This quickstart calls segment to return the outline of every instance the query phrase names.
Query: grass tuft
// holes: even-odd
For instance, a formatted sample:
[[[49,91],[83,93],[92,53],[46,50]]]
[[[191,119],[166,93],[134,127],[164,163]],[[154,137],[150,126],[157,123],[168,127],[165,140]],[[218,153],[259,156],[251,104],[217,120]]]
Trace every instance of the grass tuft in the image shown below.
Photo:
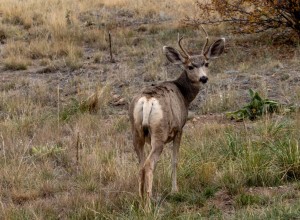
[[[31,62],[24,57],[9,57],[4,60],[4,69],[7,70],[11,70],[16,71],[21,70],[25,70],[27,69],[29,64]]]
[[[246,193],[240,193],[235,199],[236,205],[239,206],[243,207],[244,206],[249,206],[256,205],[260,206],[262,205],[266,205],[268,201],[268,199],[261,196],[248,194]]]

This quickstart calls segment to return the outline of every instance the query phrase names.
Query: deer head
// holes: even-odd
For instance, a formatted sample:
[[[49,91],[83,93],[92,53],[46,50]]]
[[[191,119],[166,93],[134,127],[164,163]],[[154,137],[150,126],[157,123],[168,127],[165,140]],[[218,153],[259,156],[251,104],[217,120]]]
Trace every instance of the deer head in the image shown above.
[[[164,46],[163,50],[168,60],[173,63],[181,66],[187,73],[189,79],[194,83],[198,83],[200,82],[205,83],[208,81],[207,72],[210,60],[217,58],[223,53],[225,44],[225,38],[222,38],[216,41],[212,44],[206,49],[209,40],[207,33],[203,27],[201,26],[206,35],[206,41],[202,49],[202,53],[199,55],[191,55],[186,51],[182,45],[182,41],[183,37],[178,40],[178,44],[182,52],[181,53],[172,47]]]

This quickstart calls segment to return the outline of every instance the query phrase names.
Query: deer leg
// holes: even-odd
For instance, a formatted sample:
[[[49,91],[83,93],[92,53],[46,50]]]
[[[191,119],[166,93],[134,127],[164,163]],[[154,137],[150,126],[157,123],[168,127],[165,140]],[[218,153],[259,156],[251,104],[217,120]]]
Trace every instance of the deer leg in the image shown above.
[[[133,142],[134,148],[138,158],[139,162],[140,171],[139,174],[139,194],[142,198],[143,197],[144,191],[144,183],[143,185],[144,178],[143,176],[144,174],[142,170],[143,164],[144,166],[145,157],[144,148],[145,142],[145,138],[143,137],[139,137],[137,133],[135,133],[133,137]]]
[[[178,192],[177,179],[177,173],[178,155],[181,139],[182,133],[180,130],[176,135],[173,141],[173,146],[172,163],[172,192]]]
[[[136,132],[133,137],[133,143],[135,151],[138,157],[139,163],[142,166],[145,160],[144,147],[145,143],[145,139],[144,137],[140,137]]]
[[[150,200],[152,196],[153,175],[154,170],[160,155],[161,155],[163,148],[163,143],[161,142],[156,142],[154,141],[150,144],[152,145],[152,149],[149,155],[146,160],[143,168],[144,178],[144,183],[146,187],[147,196],[146,205],[148,207],[150,207]]]

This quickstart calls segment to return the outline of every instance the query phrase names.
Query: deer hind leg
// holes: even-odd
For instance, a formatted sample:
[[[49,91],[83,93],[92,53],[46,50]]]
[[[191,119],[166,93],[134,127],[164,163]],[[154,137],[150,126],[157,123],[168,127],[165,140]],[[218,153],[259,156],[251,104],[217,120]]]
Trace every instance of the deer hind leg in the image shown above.
[[[133,138],[133,142],[134,148],[138,158],[140,166],[141,164],[142,166],[145,160],[144,148],[145,142],[145,137],[138,135],[137,131],[136,133],[135,131]]]
[[[142,175],[143,179],[142,184],[143,184],[147,194],[146,202],[146,206],[149,207],[150,207],[150,202],[152,195],[153,178],[153,174],[155,167],[160,155],[161,155],[163,148],[163,143],[159,141],[151,141],[152,150],[151,151],[144,164],[144,166],[142,169]]]
[[[178,192],[177,179],[177,173],[178,155],[179,149],[182,135],[182,131],[178,131],[173,141],[173,146],[172,163],[172,192]]]
[[[144,137],[140,137],[137,132],[135,132],[133,138],[133,142],[134,148],[138,158],[139,162],[140,171],[139,174],[139,195],[142,197],[144,197],[144,184],[142,184],[142,183],[144,179],[142,169],[144,164],[145,158],[144,147],[145,143],[145,139]]]

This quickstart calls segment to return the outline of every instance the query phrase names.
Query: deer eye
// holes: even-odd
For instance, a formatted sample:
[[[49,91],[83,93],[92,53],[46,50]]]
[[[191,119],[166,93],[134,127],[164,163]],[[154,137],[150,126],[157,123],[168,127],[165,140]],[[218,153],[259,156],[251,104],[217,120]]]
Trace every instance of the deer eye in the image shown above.
[[[189,71],[190,70],[193,70],[194,68],[194,66],[188,66]]]
[[[205,63],[204,66],[207,67],[209,66],[209,63]]]

